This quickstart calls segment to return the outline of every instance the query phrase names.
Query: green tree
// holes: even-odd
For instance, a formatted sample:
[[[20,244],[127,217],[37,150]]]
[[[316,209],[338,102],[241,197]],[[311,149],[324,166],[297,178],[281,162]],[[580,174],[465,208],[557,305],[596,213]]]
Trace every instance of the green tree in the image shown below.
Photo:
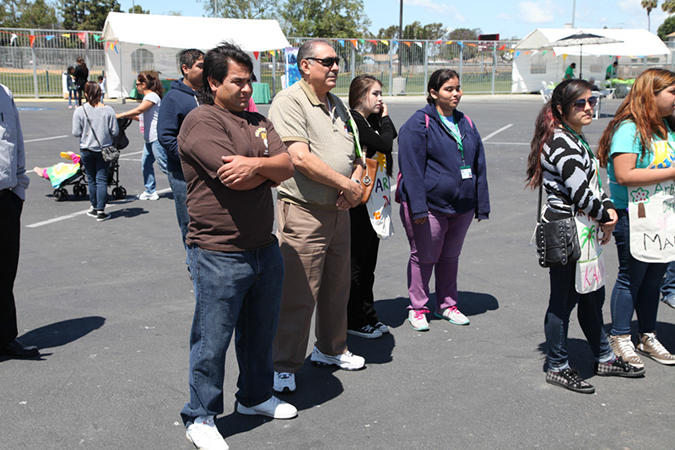
[[[58,20],[56,16],[56,10],[52,5],[48,4],[43,0],[36,0],[32,3],[27,0],[5,0],[0,7],[0,27],[21,28],[50,28],[58,24]]]
[[[106,18],[110,11],[120,12],[120,5],[117,0],[60,0],[59,10],[60,14],[63,18],[63,27],[68,30],[81,30],[102,31]]]
[[[650,15],[652,10],[656,8],[658,4],[658,0],[642,0],[641,4],[644,9],[646,9],[648,18],[648,31],[650,31]]]
[[[451,40],[462,40],[460,41],[469,40],[478,40],[478,36],[481,34],[481,29],[478,28],[474,29],[458,28],[451,31],[447,37]]]
[[[665,42],[668,38],[667,36],[675,31],[675,16],[671,16],[666,19],[659,27],[657,31],[658,36]]]
[[[204,9],[207,14],[212,17],[255,19],[262,19],[275,18],[277,11],[276,7],[278,2],[274,0],[204,0]]]
[[[388,39],[397,38],[398,36],[399,29],[398,25],[393,25],[389,27],[385,29],[386,28],[380,28],[375,38],[378,39]]]
[[[363,11],[364,5],[362,0],[288,0],[281,7],[281,24],[286,36],[326,38],[358,38],[367,36],[368,28],[371,23]]]
[[[664,1],[661,6],[662,10],[670,15],[674,14],[675,12],[675,0],[664,0]]]

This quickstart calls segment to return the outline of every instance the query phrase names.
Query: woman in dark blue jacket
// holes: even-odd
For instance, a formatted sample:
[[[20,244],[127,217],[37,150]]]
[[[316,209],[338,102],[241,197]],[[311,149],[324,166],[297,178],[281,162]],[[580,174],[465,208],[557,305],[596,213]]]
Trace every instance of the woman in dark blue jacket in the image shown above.
[[[425,313],[430,313],[426,306],[429,299],[429,280],[434,269],[436,282],[436,316],[459,325],[468,325],[469,321],[457,308],[458,291],[457,286],[458,260],[465,237],[472,219],[488,219],[490,210],[484,149],[480,135],[469,117],[456,110],[462,95],[458,74],[454,70],[443,69],[433,72],[428,84],[428,105],[415,113],[401,128],[399,138],[399,164],[401,176],[398,187],[401,203],[400,214],[411,248],[411,254],[408,267],[408,289],[411,302],[408,319],[415,330],[424,331],[429,329]]]

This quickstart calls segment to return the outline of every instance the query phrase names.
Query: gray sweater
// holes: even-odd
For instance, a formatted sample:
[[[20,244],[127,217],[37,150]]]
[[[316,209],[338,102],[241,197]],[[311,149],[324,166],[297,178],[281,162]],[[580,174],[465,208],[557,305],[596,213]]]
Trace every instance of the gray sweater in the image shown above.
[[[76,109],[73,116],[73,135],[80,138],[80,149],[86,149],[99,152],[102,151],[100,145],[104,146],[112,146],[113,138],[120,132],[114,110],[110,106],[106,106],[99,108],[95,108],[85,103],[83,106]],[[101,144],[99,145],[92,131],[92,127]],[[85,107],[89,122],[84,112]]]

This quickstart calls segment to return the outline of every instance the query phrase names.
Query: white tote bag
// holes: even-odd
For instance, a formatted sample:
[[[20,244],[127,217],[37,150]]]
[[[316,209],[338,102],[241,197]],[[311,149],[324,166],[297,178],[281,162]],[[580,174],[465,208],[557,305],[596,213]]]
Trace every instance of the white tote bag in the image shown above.
[[[380,239],[386,239],[393,235],[394,231],[392,220],[392,208],[391,203],[392,199],[391,190],[391,180],[386,171],[386,156],[379,152],[374,156],[378,163],[378,167],[376,175],[375,184],[366,205],[372,226]]]

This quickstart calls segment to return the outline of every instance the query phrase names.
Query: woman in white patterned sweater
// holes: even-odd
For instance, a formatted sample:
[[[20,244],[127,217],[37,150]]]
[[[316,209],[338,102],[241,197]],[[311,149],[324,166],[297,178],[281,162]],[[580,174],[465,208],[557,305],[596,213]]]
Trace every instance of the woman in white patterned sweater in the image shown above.
[[[568,80],[557,86],[550,101],[543,107],[537,118],[527,169],[527,185],[533,189],[544,186],[547,201],[542,211],[543,222],[567,218],[579,210],[598,223],[602,233],[598,240],[604,245],[609,241],[618,217],[613,204],[600,188],[597,161],[582,133],[582,128],[591,123],[596,99],[591,92],[591,84],[582,80]],[[571,261],[565,265],[549,267],[550,283],[549,305],[545,317],[545,329],[547,352],[547,382],[581,393],[593,393],[596,389],[581,378],[577,370],[569,365],[567,349],[567,338],[570,315],[576,304],[579,323],[588,341],[596,361],[595,371],[597,375],[632,377],[642,376],[645,370],[635,368],[615,356],[609,344],[603,326],[602,309],[605,297],[605,288],[601,287],[592,292],[579,294],[575,286],[577,263]]]

